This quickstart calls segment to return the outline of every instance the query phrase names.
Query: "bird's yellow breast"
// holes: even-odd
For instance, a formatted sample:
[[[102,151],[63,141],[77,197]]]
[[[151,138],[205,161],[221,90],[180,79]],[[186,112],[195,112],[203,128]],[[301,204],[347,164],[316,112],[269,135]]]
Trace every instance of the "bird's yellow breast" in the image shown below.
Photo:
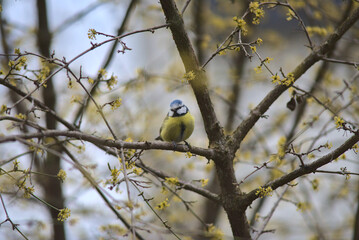
[[[193,115],[188,112],[185,115],[173,117],[167,116],[164,121],[161,128],[160,133],[161,138],[165,141],[172,142],[180,142],[185,140],[189,138],[192,133],[194,129],[194,119]]]

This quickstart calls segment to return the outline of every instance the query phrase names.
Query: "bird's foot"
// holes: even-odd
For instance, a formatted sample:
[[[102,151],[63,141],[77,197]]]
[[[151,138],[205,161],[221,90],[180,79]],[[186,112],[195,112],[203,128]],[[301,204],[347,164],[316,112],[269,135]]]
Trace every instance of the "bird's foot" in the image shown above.
[[[189,151],[193,150],[192,149],[191,145],[186,141],[184,140],[185,145],[188,147]]]

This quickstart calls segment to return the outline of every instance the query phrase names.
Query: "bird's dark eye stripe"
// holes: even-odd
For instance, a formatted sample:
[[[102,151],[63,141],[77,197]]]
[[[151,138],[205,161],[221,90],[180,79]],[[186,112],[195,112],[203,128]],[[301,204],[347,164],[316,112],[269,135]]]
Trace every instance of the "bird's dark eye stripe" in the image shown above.
[[[179,107],[178,107],[174,109],[169,109],[174,112],[180,109],[181,108],[183,107],[181,106]]]

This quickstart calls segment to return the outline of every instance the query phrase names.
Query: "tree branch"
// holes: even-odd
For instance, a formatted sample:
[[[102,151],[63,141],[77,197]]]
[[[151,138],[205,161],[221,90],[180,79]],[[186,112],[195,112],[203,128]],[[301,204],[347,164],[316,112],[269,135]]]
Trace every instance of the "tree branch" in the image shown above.
[[[92,143],[96,145],[100,145],[110,147],[114,147],[119,149],[122,147],[128,149],[136,149],[151,150],[157,149],[173,151],[184,152],[188,152],[205,157],[209,159],[214,157],[217,153],[212,149],[206,149],[198,147],[193,146],[192,145],[190,149],[186,144],[177,144],[175,145],[169,142],[158,141],[148,142],[128,142],[120,140],[114,140],[101,138],[96,136],[77,131],[50,130],[45,131],[26,134],[13,135],[5,136],[0,136],[0,144],[6,142],[17,141],[17,139],[27,139],[49,137],[61,137],[59,136],[74,138],[78,140],[87,141]]]
[[[160,0],[161,4],[172,34],[175,43],[187,73],[192,71],[195,74],[194,79],[188,81],[194,92],[204,123],[206,132],[211,144],[213,142],[223,139],[224,135],[223,130],[218,121],[211,101],[207,84],[207,78],[204,72],[200,67],[192,46],[184,26],[184,23],[182,17],[173,0]]]
[[[307,164],[275,180],[268,183],[263,186],[265,188],[270,187],[274,190],[286,184],[287,184],[296,179],[307,174],[314,172],[319,168],[329,163],[337,158],[348,150],[352,148],[354,144],[356,144],[359,140],[359,133],[358,131],[340,146],[336,149],[315,161],[309,164]],[[254,189],[243,197],[243,199],[246,203],[248,207],[253,201],[259,197],[256,193],[259,189]]]
[[[322,45],[310,53],[292,72],[294,76],[294,82],[298,79],[311,67],[330,51],[332,50],[334,46],[337,42],[344,34],[359,18],[359,8],[354,10],[353,14],[346,19],[327,39]],[[252,128],[259,119],[269,108],[278,98],[283,92],[289,88],[289,86],[283,85],[277,85],[272,91],[268,93],[262,101],[253,109],[249,115],[237,128],[230,139],[232,147],[235,151],[239,148],[242,141],[247,134]]]

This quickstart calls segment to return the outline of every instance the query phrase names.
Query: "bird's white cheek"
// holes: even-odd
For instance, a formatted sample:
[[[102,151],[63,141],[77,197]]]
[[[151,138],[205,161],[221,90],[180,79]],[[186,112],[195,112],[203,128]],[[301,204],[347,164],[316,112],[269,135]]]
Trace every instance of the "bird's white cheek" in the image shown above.
[[[174,113],[173,111],[169,111],[168,114],[168,116],[173,117]]]
[[[181,108],[177,110],[178,115],[181,115],[187,113],[187,109],[186,106],[185,106],[181,107]]]

